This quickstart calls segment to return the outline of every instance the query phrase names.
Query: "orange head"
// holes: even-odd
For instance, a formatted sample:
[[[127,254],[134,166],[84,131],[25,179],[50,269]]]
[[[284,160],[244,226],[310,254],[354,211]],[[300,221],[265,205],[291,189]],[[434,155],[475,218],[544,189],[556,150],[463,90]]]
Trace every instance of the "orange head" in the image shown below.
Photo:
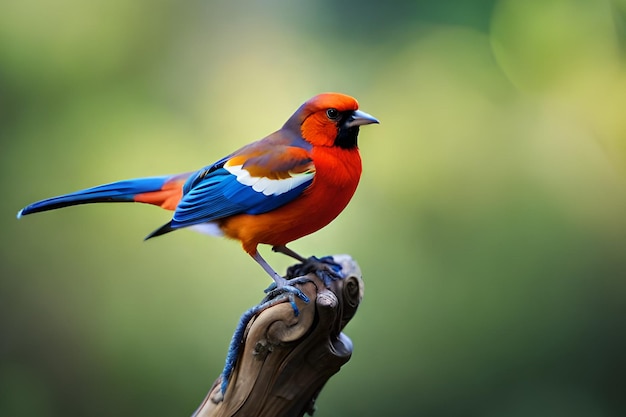
[[[303,104],[290,118],[285,124],[284,128],[296,130],[305,140],[315,146],[323,146],[328,147],[337,146],[347,149],[356,148],[359,126],[374,123],[379,123],[377,119],[366,113],[358,110],[358,102],[352,97],[338,93],[323,93],[312,98]]]

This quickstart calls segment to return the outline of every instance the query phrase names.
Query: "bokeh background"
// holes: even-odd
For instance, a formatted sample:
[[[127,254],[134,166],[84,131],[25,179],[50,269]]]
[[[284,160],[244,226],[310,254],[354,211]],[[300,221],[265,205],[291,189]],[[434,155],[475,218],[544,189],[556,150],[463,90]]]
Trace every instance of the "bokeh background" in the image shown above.
[[[169,219],[169,214],[143,205],[100,205],[76,207],[15,220],[15,213],[28,202],[118,179],[182,172],[202,167],[243,145],[276,130],[301,103],[320,91],[340,91],[358,97],[362,109],[381,119],[381,125],[364,127],[359,140],[365,167],[361,185],[349,208],[329,227],[292,245],[303,254],[349,253],[360,262],[366,284],[365,299],[346,331],[355,344],[354,357],[327,385],[319,398],[317,416],[626,416],[626,2],[622,0],[254,1],[97,0],[11,0],[0,3],[0,184],[4,194],[0,208],[0,406],[1,416],[190,416],[222,368],[226,347],[240,313],[260,300],[268,279],[235,243],[183,231],[144,243],[142,237]],[[291,261],[262,250],[274,267],[284,270]]]

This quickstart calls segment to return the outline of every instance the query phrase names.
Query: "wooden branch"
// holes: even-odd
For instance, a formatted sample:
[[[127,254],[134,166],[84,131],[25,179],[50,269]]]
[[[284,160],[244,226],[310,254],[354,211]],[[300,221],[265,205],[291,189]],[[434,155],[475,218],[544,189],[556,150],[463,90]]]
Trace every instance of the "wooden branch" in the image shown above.
[[[352,343],[342,330],[355,313],[363,295],[363,284],[359,267],[349,255],[335,255],[334,260],[341,265],[345,279],[333,281],[328,289],[315,274],[309,274],[310,282],[294,285],[310,298],[310,303],[305,303],[296,297],[296,303],[300,313],[296,318],[290,302],[283,302],[262,311],[251,320],[246,329],[235,367],[224,396],[220,391],[221,377],[215,381],[209,393],[192,417],[221,417],[244,416],[267,417],[297,417],[313,413],[315,400],[328,379],[337,372],[351,357]]]

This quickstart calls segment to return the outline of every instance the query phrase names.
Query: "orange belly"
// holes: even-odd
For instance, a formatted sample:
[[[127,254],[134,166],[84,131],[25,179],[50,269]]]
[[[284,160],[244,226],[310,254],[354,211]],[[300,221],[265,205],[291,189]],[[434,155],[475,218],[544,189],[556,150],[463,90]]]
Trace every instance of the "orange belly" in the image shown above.
[[[360,159],[357,151],[339,158],[326,158],[321,162],[316,161],[316,174],[313,183],[300,197],[284,206],[264,214],[252,215],[245,214],[232,216],[219,221],[219,226],[226,236],[235,239],[240,240],[245,251],[252,255],[256,253],[258,244],[266,244],[274,246],[285,245],[290,242],[319,230],[336,218],[347,205],[356,190],[360,176],[361,170]]]

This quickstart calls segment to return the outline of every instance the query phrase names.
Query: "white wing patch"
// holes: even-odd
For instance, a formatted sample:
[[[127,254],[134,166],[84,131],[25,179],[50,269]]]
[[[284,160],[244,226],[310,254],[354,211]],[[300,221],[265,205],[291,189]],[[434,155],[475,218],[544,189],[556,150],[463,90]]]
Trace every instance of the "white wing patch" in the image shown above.
[[[208,235],[221,237],[225,235],[219,227],[217,223],[213,222],[205,222],[207,223],[202,223],[195,225],[190,226],[189,228],[197,232]]]
[[[310,180],[314,177],[314,172],[295,173],[289,172],[290,177],[282,179],[272,179],[265,177],[254,177],[241,165],[235,165],[233,166],[224,166],[224,169],[228,170],[231,174],[235,175],[238,182],[244,185],[252,187],[254,191],[262,193],[267,196],[276,196],[287,192]]]

